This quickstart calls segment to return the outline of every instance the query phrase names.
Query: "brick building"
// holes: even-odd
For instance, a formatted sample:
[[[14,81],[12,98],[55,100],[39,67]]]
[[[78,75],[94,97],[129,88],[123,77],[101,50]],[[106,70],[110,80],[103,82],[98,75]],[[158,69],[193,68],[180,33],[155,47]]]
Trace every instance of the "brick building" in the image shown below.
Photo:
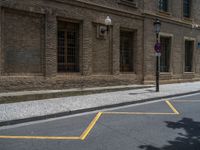
[[[100,0],[0,0],[0,91],[19,90],[52,89],[100,86],[153,83],[155,76],[155,53],[153,49],[156,40],[154,31],[153,22],[158,17],[162,23],[161,32],[159,38],[162,45],[161,68],[161,82],[179,82],[200,80],[200,39],[200,31],[198,27],[200,23],[200,0]],[[109,28],[109,31],[102,32],[102,29],[106,29],[104,21],[108,15],[112,20],[112,24]],[[195,28],[191,28],[193,24],[196,24]]]

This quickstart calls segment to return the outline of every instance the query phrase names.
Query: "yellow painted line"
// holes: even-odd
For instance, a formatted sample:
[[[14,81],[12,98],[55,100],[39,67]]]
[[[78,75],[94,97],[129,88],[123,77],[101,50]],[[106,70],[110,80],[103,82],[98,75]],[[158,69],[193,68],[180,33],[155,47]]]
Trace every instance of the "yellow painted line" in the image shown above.
[[[94,118],[88,126],[81,135],[80,137],[74,136],[65,136],[67,137],[61,136],[6,136],[2,135],[1,134],[0,139],[35,139],[52,140],[85,140],[85,139],[93,128],[101,116],[103,114],[120,115],[175,115],[179,114],[179,113],[171,103],[167,100],[166,102],[168,105],[173,111],[173,113],[168,113],[150,112],[99,112]],[[186,101],[185,99],[184,101]]]
[[[104,112],[104,114],[119,115],[175,115],[175,113],[166,113],[152,112]]]
[[[72,137],[74,136],[70,137],[64,137],[50,136],[0,136],[0,139],[35,139],[50,140],[80,140],[80,137]]]
[[[82,133],[80,137],[74,136],[69,136],[63,137],[65,136],[61,137],[63,136],[6,136],[2,135],[1,134],[0,139],[35,139],[50,140],[84,140],[90,132],[98,120],[102,114],[102,112],[99,112],[92,121],[83,133]]]
[[[86,129],[81,135],[79,138],[82,140],[84,140],[88,135],[92,129],[95,125],[97,121],[98,121],[102,114],[102,112],[99,112],[91,122]]]
[[[171,100],[174,102],[200,102],[200,100]]]
[[[179,115],[180,114],[171,103],[167,100],[165,101],[175,114]]]

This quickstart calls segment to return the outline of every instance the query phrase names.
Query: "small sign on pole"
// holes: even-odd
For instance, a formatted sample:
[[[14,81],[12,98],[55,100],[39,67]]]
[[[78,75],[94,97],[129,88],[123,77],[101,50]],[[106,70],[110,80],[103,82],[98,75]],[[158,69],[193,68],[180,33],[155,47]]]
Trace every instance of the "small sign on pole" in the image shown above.
[[[160,57],[161,55],[161,53],[157,53],[156,51],[155,56],[156,56]]]
[[[155,53],[160,53],[161,51],[161,44],[160,43],[156,43],[154,47],[154,50],[157,52]]]

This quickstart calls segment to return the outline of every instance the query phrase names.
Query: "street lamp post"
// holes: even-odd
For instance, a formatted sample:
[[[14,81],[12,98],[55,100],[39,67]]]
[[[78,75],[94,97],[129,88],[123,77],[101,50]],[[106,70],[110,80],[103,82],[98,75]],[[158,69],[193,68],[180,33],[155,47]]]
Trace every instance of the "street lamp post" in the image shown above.
[[[112,64],[113,66],[112,59],[112,44],[111,29],[112,21],[110,17],[108,15],[105,20],[105,24],[107,29],[106,28],[107,31],[109,43],[109,55],[110,63],[109,64],[110,72],[112,75],[113,71],[112,72],[113,68]]]
[[[109,27],[110,25],[111,27],[112,22],[111,18],[108,16],[107,16],[105,20],[105,25]]]
[[[159,42],[159,33],[161,28],[161,24],[159,19],[156,19],[154,23],[154,25],[156,36],[156,43],[154,48],[156,52],[156,92],[159,92],[159,81],[160,67],[160,63],[159,63],[161,52],[160,54],[161,46]]]
[[[105,26],[100,26],[100,30],[101,34],[103,34],[104,36],[105,33],[110,31],[110,26],[112,25],[112,21],[110,17],[108,15],[104,21]]]

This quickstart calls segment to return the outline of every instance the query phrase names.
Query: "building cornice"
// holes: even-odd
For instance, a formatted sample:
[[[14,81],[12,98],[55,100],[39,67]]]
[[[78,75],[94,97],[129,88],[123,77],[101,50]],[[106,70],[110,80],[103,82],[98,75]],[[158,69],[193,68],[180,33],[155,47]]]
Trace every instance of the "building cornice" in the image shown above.
[[[100,12],[107,13],[107,15],[112,14],[112,15],[123,16],[129,18],[141,20],[144,20],[145,18],[149,18],[153,19],[158,18],[162,19],[163,22],[167,22],[173,24],[184,26],[188,28],[192,28],[192,24],[194,23],[196,23],[191,20],[187,20],[182,18],[176,18],[169,14],[167,14],[145,10],[142,13],[137,7],[137,11],[139,12],[134,12],[126,10],[121,9],[119,8],[115,8],[91,2],[86,2],[82,0],[44,0],[46,5],[47,4],[50,2],[53,3],[59,3],[65,5],[70,5],[72,6],[84,8]],[[6,3],[0,3],[0,7],[5,7],[12,8],[12,6],[8,5],[8,2],[4,2]],[[33,10],[38,12],[36,13],[40,13],[44,14],[46,12],[44,11],[35,10]],[[198,28],[196,29],[200,30],[200,28]],[[198,25],[200,26],[199,23]]]
[[[140,13],[136,13],[129,11],[116,8],[111,7],[98,4],[90,2],[86,2],[79,0],[70,1],[68,0],[47,0],[49,1],[65,4],[74,6],[79,7],[86,8],[97,11],[106,13],[105,12],[110,14],[123,16],[131,18],[138,19],[142,20],[143,19],[143,15]]]
[[[160,18],[167,22],[174,24],[181,25],[187,27],[192,27],[193,22],[191,21],[193,20],[186,20],[175,18],[174,18],[170,15],[168,15],[160,13],[158,14],[153,12],[145,11],[145,10],[140,14],[141,13],[136,13],[129,11],[120,9],[107,6],[94,3],[90,2],[86,2],[81,0],[76,0],[72,1],[66,0],[50,0],[53,1],[57,1],[55,2],[66,4],[75,6],[80,7],[86,8],[106,13],[110,13],[111,14],[123,16],[131,18],[143,20],[146,17],[152,18],[152,19],[156,17]]]
[[[166,22],[178,25],[181,25],[187,27],[191,27],[192,29],[192,24],[193,24],[192,20],[182,20],[182,18],[180,19],[174,18],[170,15],[160,14],[153,13],[155,12],[144,11],[143,14],[144,17],[153,19],[155,18],[159,18],[164,20],[162,21],[166,21]]]

